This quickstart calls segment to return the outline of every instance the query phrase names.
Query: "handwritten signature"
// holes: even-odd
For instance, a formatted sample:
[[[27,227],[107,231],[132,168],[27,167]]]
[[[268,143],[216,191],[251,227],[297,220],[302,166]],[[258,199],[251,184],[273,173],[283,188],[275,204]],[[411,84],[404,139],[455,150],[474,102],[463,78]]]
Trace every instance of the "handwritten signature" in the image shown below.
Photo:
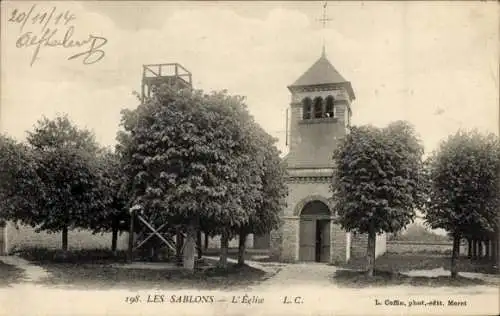
[[[78,48],[82,47],[86,50],[72,55],[67,59],[70,60],[81,58],[84,65],[89,65],[98,62],[105,57],[105,52],[102,47],[109,41],[104,37],[89,34],[87,38],[79,40],[74,40],[73,37],[75,30],[75,25],[67,25],[72,21],[76,20],[76,16],[68,10],[55,15],[56,7],[52,7],[51,11],[33,13],[37,7],[35,3],[28,12],[23,12],[16,9],[12,11],[9,22],[20,24],[20,31],[22,34],[17,38],[16,45],[17,48],[28,48],[33,47],[34,49],[30,64],[31,67],[38,58],[42,47]],[[42,27],[36,32],[28,31],[23,33],[24,28],[29,20],[32,25]],[[60,30],[60,27],[65,28],[65,32]],[[48,27],[52,21],[53,26]],[[63,34],[61,39],[60,34]]]

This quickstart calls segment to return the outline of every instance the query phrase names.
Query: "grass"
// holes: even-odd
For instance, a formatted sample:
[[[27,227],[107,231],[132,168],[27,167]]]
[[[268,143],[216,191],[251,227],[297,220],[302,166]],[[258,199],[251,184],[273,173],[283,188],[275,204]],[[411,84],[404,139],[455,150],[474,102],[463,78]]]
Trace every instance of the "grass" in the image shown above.
[[[375,264],[375,272],[373,278],[368,278],[365,273],[366,263],[366,258],[356,258],[351,260],[346,264],[340,264],[339,267],[348,270],[338,270],[333,277],[334,282],[340,286],[351,287],[382,286],[395,286],[399,285],[422,286],[439,287],[452,286],[485,285],[490,283],[482,280],[467,278],[460,276],[460,272],[469,272],[492,273],[497,272],[492,267],[491,263],[487,262],[475,262],[463,257],[458,261],[459,275],[456,279],[452,279],[450,275],[444,276],[429,277],[419,276],[409,276],[399,273],[401,272],[415,270],[429,270],[442,268],[449,271],[451,257],[444,255],[423,253],[403,254],[387,253],[377,258]]]
[[[88,263],[103,264],[117,262],[125,262],[126,258],[126,253],[123,251],[118,251],[116,254],[109,250],[104,249],[82,250],[72,250],[65,252],[59,249],[31,248],[26,248],[15,253],[26,260],[41,263],[52,263],[56,262],[61,263]]]
[[[45,285],[56,286],[69,286],[80,288],[108,289],[115,288],[138,289],[164,288],[173,289],[185,289],[189,288],[204,289],[233,289],[236,287],[244,288],[262,280],[265,276],[265,272],[245,265],[243,266],[229,265],[227,270],[223,270],[216,267],[212,267],[203,269],[197,269],[192,273],[180,269],[170,270],[158,270],[122,268],[103,265],[86,265],[67,263],[45,263],[40,265],[47,270],[52,276],[48,279],[40,283]]]
[[[93,263],[102,264],[116,262],[126,262],[127,255],[126,251],[120,251],[114,253],[106,249],[80,250],[72,250],[65,252],[59,249],[33,248],[25,248],[25,249],[17,251],[17,254],[23,258],[30,261],[43,262],[77,263]],[[260,250],[248,249],[245,254],[245,260],[249,260],[263,262],[276,262],[273,259],[268,257],[268,250]],[[220,254],[220,249],[216,248],[210,248],[203,251],[203,255],[218,257]],[[236,260],[238,259],[238,248],[228,248],[228,258]],[[136,254],[135,257],[139,260],[140,254]],[[148,261],[145,256],[142,260]],[[255,258],[254,256],[264,257],[262,258]]]
[[[455,280],[448,276],[428,277],[422,277],[408,276],[395,272],[375,270],[373,277],[369,278],[364,271],[342,270],[337,270],[333,278],[336,284],[342,287],[350,287],[361,288],[369,286],[395,286],[402,285],[417,286],[440,287],[459,287],[475,285],[484,285],[488,283],[479,279],[472,279],[458,276]]]
[[[381,271],[392,272],[416,270],[428,270],[442,268],[449,270],[451,259],[449,255],[426,253],[410,253],[406,254],[386,253],[376,259],[375,266],[377,270]],[[484,260],[474,261],[464,257],[460,257],[458,261],[458,270],[461,272],[473,272],[491,274],[499,273],[497,271],[490,262]],[[366,263],[366,258],[356,258],[351,260],[346,264],[341,264],[342,268],[358,270],[365,269]]]
[[[168,268],[159,270],[118,267],[112,264],[125,262],[126,255],[123,251],[115,254],[107,250],[83,250],[71,251],[64,253],[59,250],[38,249],[34,248],[25,250],[18,253],[23,258],[41,266],[49,272],[51,276],[39,283],[50,286],[92,289],[109,289],[114,288],[137,289],[165,288],[172,289],[184,289],[188,288],[205,289],[225,289],[244,288],[261,281],[267,276],[265,272],[245,265],[239,266],[230,263],[227,269],[221,269],[216,266],[217,261],[211,260],[198,260],[194,273],[177,268]]]
[[[0,261],[0,287],[3,287],[11,285],[10,284],[19,282],[21,278],[22,280],[23,275],[23,271],[20,269],[11,265],[6,264]]]

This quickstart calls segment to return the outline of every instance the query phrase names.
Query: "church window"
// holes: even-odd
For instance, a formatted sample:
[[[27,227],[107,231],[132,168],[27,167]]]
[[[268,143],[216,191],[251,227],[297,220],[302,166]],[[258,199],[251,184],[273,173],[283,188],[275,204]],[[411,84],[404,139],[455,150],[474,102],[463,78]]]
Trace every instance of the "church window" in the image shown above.
[[[332,96],[328,96],[326,99],[326,112],[325,110],[326,117],[333,117],[335,116],[334,107],[334,99]]]
[[[305,98],[303,101],[303,119],[310,119],[312,115],[312,102],[310,98]]]
[[[323,116],[323,102],[322,98],[318,97],[314,99],[314,118],[322,118]]]

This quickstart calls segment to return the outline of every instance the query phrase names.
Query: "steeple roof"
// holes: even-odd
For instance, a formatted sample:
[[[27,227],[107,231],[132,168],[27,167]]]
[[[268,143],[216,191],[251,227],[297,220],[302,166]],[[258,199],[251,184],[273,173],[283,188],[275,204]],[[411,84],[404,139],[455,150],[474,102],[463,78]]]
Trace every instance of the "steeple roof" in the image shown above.
[[[324,50],[321,56],[302,76],[300,76],[289,88],[305,86],[312,86],[330,84],[337,84],[344,85],[347,89],[352,98],[354,99],[354,94],[352,88],[350,84],[335,68],[330,62],[327,58]]]

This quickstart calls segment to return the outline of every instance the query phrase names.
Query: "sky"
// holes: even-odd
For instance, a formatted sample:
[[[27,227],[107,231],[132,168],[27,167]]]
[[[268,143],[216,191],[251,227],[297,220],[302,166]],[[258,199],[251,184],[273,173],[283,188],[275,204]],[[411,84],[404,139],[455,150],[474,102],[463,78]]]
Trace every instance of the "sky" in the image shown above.
[[[394,120],[407,120],[414,125],[428,153],[437,147],[439,141],[461,128],[474,128],[495,133],[499,131],[498,42],[498,5],[494,2],[354,2],[328,2],[327,13],[331,20],[322,30],[322,2],[121,2],[49,2],[37,1],[27,20],[22,19],[28,15],[33,2],[1,2],[1,103],[0,130],[16,138],[23,139],[36,121],[44,115],[50,118],[59,113],[67,113],[76,124],[93,130],[102,145],[113,145],[120,120],[120,109],[137,107],[137,100],[132,91],[140,91],[142,64],[178,62],[192,72],[194,87],[208,91],[227,89],[229,93],[246,96],[249,109],[259,123],[271,134],[279,139],[278,147],[285,152],[285,112],[290,103],[290,93],[287,88],[320,57],[324,37],[328,59],[352,85],[356,95],[353,105],[352,124],[371,124],[382,127]],[[57,30],[51,39],[62,40],[69,29],[73,32],[71,39],[83,41],[91,35],[107,39],[102,59],[92,64],[84,65],[82,56],[67,60],[71,56],[87,51],[91,43],[77,47],[41,46],[35,62],[30,64],[40,37],[47,30]],[[44,12],[53,12],[52,19],[41,20]]]

